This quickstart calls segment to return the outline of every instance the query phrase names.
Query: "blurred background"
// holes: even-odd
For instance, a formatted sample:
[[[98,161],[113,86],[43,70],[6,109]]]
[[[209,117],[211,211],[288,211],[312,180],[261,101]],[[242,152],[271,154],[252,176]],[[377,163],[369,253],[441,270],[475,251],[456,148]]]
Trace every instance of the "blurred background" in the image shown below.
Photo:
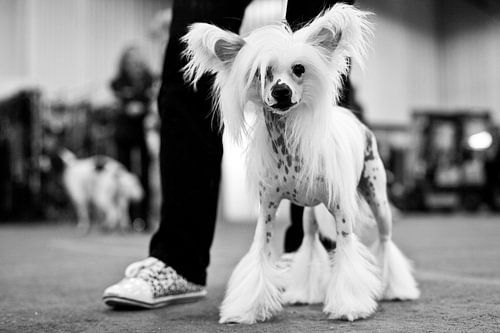
[[[0,221],[9,222],[24,220],[51,221],[73,224],[77,218],[62,182],[63,166],[56,153],[62,148],[70,149],[79,159],[101,154],[117,159],[140,178],[149,189],[147,217],[153,227],[158,222],[160,198],[158,169],[159,123],[155,101],[171,16],[171,0],[0,0]],[[412,212],[455,211],[489,212],[500,209],[500,134],[498,125],[500,121],[500,5],[494,0],[359,0],[355,3],[363,9],[373,11],[376,25],[375,36],[364,72],[354,66],[351,77],[356,101],[370,127],[375,131],[389,176],[389,190],[392,201],[399,210]],[[256,202],[246,189],[243,151],[226,142],[219,218],[233,222],[254,221]],[[124,71],[134,73],[134,69],[143,82],[140,112],[130,107],[125,113],[138,112],[141,128],[135,142],[123,143],[123,127],[128,123],[123,118],[124,97],[120,81]],[[247,9],[241,33],[280,18],[281,0],[256,0]],[[285,217],[288,210],[285,206],[280,216]]]
[[[159,153],[159,125],[156,103],[164,49],[169,37],[172,1],[168,0],[0,0],[0,331],[27,332],[156,332],[164,328],[171,332],[233,332],[237,330],[267,332],[311,332],[337,329],[347,332],[423,332],[464,331],[499,332],[500,258],[500,206],[500,3],[495,0],[356,0],[357,7],[374,12],[375,35],[364,71],[354,65],[351,75],[353,104],[376,134],[389,178],[388,189],[395,213],[394,240],[414,263],[422,297],[416,302],[382,302],[375,318],[354,323],[327,321],[318,306],[288,307],[274,321],[250,327],[217,325],[218,310],[230,272],[251,244],[257,205],[245,182],[244,150],[225,141],[219,216],[208,275],[209,296],[198,303],[148,311],[110,311],[101,301],[102,290],[122,277],[124,267],[148,255],[149,233],[158,225],[160,204]],[[99,193],[126,193],[117,186],[116,174],[103,172],[110,163],[113,159],[137,177],[145,195],[121,216],[126,232],[107,233],[121,228],[94,220],[90,234],[81,237],[77,224],[77,211],[70,198],[67,184],[80,183],[80,189],[93,188]],[[254,0],[246,11],[241,31],[242,35],[259,26],[280,19],[281,0]],[[281,203],[274,246],[278,255],[283,251],[283,234],[290,221],[288,202]],[[130,176],[124,188],[130,190],[137,185]],[[93,220],[103,219],[100,215],[90,212]]]

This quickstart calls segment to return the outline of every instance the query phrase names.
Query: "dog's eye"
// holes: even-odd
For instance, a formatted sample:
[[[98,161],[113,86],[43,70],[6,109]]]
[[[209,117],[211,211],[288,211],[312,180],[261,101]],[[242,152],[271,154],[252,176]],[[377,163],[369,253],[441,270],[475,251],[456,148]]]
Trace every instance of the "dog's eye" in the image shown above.
[[[300,64],[296,64],[292,66],[292,71],[297,77],[301,77],[304,74],[305,70],[304,66]]]

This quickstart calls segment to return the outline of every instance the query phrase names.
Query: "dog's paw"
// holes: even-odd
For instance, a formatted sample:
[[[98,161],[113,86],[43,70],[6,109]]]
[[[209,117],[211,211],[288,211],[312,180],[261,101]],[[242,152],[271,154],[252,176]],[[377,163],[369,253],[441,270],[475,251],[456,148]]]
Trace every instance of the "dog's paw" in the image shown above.
[[[224,300],[220,308],[220,318],[219,323],[232,323],[253,324],[259,321],[267,320],[282,309],[280,274],[271,263],[265,254],[260,253],[252,248],[249,253],[245,255],[235,269],[229,281],[228,286]]]
[[[383,293],[381,296],[381,300],[399,300],[403,301],[408,300],[414,300],[419,298],[420,294],[417,283],[413,276],[413,271],[411,263],[391,240],[380,242],[382,241],[377,240],[372,249],[376,257],[382,272]]]
[[[354,311],[350,311],[346,313],[328,313],[329,315],[329,319],[336,320],[349,321],[353,321],[367,318],[372,315],[375,312],[371,310],[369,311],[364,311],[358,312]]]
[[[334,262],[332,276],[329,284],[325,303],[324,312],[328,314],[330,319],[338,319],[351,321],[366,318],[373,314],[377,308],[377,304],[376,300],[379,296],[381,291],[381,283],[378,270],[374,263],[374,259],[371,254],[365,246],[359,242],[355,236],[351,236],[344,239],[340,242],[334,256]]]

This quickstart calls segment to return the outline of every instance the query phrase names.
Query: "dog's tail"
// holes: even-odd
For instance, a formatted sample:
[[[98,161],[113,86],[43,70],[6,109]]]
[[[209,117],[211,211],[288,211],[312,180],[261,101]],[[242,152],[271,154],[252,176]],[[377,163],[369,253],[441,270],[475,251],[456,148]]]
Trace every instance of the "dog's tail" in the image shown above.
[[[76,161],[77,159],[76,155],[68,149],[66,148],[62,148],[59,152],[58,154],[61,159],[64,163],[65,165],[69,165]]]

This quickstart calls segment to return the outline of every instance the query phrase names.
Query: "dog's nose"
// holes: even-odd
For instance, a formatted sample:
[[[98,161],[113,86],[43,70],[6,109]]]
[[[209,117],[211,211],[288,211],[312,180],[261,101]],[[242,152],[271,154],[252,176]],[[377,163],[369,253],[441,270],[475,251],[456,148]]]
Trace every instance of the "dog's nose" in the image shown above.
[[[290,101],[292,96],[292,92],[290,88],[287,84],[283,83],[279,83],[281,84],[276,84],[272,89],[271,94],[272,96],[278,103]]]

